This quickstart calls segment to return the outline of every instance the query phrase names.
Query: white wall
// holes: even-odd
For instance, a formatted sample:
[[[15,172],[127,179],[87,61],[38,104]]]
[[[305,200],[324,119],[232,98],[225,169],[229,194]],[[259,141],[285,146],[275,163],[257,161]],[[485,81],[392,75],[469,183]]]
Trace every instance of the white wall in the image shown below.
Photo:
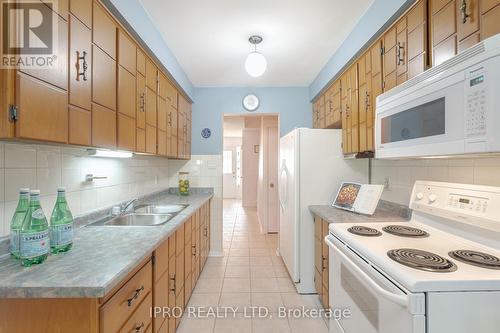
[[[178,172],[183,171],[189,172],[190,183],[192,187],[214,187],[214,196],[211,203],[211,244],[210,255],[222,255],[222,234],[223,230],[222,205],[222,155],[192,155],[190,161],[174,160],[169,161],[169,168],[170,187],[178,187]]]
[[[55,202],[57,187],[65,186],[67,190],[67,197],[70,208],[75,216],[79,215],[154,191],[166,188],[169,184],[168,160],[163,158],[142,156],[129,159],[113,159],[89,157],[85,149],[44,145],[27,144],[6,142],[0,142],[0,236],[8,235],[9,231],[11,218],[16,208],[18,197],[18,188],[25,187],[41,189],[41,203],[46,216],[50,216]],[[109,179],[96,180],[92,183],[85,183],[84,178],[89,172],[97,176],[105,176]]]
[[[387,176],[390,178],[390,188],[385,190],[382,196],[382,199],[406,205],[408,206],[413,185],[416,180],[425,180],[496,186],[500,186],[500,157],[490,157],[486,158],[466,159],[446,159],[392,160],[372,160],[372,183],[377,184],[383,184]]]

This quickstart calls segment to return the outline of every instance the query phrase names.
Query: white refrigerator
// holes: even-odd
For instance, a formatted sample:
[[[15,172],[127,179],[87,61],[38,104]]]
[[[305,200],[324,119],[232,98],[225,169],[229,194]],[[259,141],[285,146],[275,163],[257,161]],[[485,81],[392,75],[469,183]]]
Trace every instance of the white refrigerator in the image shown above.
[[[306,294],[316,293],[314,282],[314,222],[313,217],[308,208],[311,205],[330,205],[342,181],[351,181],[363,183],[368,183],[368,159],[344,159],[341,145],[342,141],[342,130],[332,129],[316,129],[298,128],[283,136],[280,140],[279,196],[280,208],[279,252],[299,293]]]

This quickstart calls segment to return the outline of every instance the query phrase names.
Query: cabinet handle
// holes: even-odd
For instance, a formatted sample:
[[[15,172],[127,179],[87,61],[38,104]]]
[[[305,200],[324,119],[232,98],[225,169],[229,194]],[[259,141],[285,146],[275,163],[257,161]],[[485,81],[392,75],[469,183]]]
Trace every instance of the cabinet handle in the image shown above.
[[[169,286],[170,291],[175,293],[176,289],[175,276],[175,274],[171,274],[169,279],[170,281],[170,288]]]
[[[134,295],[130,298],[127,301],[127,305],[130,307],[132,304],[134,300],[136,300],[141,292],[142,291],[144,290],[144,286],[141,286],[141,288],[135,290]]]
[[[196,256],[196,251],[197,253],[196,249],[196,245],[192,245],[192,255],[195,256]]]
[[[399,65],[404,64],[404,46],[401,46],[401,44],[399,41],[397,44],[397,64]]]
[[[80,52],[78,51],[76,51],[77,57],[77,81],[79,81],[81,76],[83,77],[83,81],[87,81],[87,73],[88,65],[86,60],[87,52],[85,51],[81,52],[82,56],[80,56]],[[80,67],[83,71],[81,73],[80,71]],[[82,62],[81,68],[80,66],[80,62]]]
[[[204,234],[203,234],[206,238],[208,233],[207,231],[207,227],[204,227]]]
[[[137,333],[141,332],[144,327],[144,322],[142,322],[139,326],[135,327],[135,333]]]
[[[172,114],[170,111],[168,115],[169,119],[168,123],[171,128],[172,124]]]
[[[367,112],[369,107],[370,107],[370,100],[369,102],[370,95],[368,91],[366,91],[365,98],[365,103],[366,109],[365,107],[365,112]]]
[[[141,112],[145,112],[145,93],[141,93],[140,98],[140,110]]]
[[[326,266],[325,262],[327,259],[326,257],[322,256],[322,270],[323,272],[326,268]]]
[[[345,108],[346,117],[348,118],[350,116],[349,113],[349,107],[347,104]]]
[[[462,0],[460,7],[461,14],[462,18],[462,22],[463,24],[467,23],[467,19],[471,16],[467,13],[467,0]]]

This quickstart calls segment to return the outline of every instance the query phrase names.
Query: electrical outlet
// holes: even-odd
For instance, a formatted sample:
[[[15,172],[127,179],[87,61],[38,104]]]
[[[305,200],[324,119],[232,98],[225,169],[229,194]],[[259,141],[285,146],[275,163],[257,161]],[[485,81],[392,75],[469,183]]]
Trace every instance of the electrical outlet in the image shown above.
[[[384,181],[384,189],[390,190],[388,189],[390,189],[391,181],[390,177],[386,177]]]

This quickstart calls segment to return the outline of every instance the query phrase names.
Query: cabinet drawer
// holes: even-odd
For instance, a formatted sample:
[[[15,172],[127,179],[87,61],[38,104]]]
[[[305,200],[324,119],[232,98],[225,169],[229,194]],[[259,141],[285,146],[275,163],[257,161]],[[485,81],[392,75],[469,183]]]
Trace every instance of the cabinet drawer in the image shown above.
[[[78,145],[91,146],[91,111],[72,106],[69,106],[69,143]]]
[[[136,48],[135,44],[124,31],[120,30],[119,32],[118,47],[118,63],[122,66],[135,76],[136,70]]]
[[[41,81],[35,79],[21,73],[17,73],[16,100],[16,104],[19,111],[16,126],[16,136],[20,138],[66,143],[68,138],[68,105],[67,92]]]
[[[70,12],[89,28],[93,27],[92,26],[92,0],[70,0]]]
[[[145,332],[151,325],[151,320],[150,311],[152,304],[152,296],[150,292],[143,301],[138,307],[137,309],[120,330],[121,333],[138,333]]]
[[[116,62],[100,49],[99,47],[93,46],[93,50],[92,55],[93,59],[92,74],[92,93],[93,101],[110,109],[116,110]]]
[[[125,69],[119,65],[118,86],[118,112],[128,116],[135,119],[136,115],[136,102],[135,98],[136,88],[136,78],[129,72]]]
[[[118,113],[117,116],[117,146],[122,149],[132,151],[136,150],[136,130],[135,119],[125,115]]]
[[[116,148],[116,112],[112,110],[108,109],[97,104],[92,104],[92,145],[97,147],[112,148]]]
[[[149,319],[149,309],[151,305],[151,296],[150,296],[152,277],[152,266],[150,261],[142,268],[124,285],[100,308],[101,332],[117,332],[122,325],[127,321],[144,299],[146,301],[142,304],[146,306],[146,314]],[[137,312],[142,312],[142,310]]]
[[[168,270],[169,250],[169,244],[168,240],[165,240],[155,251],[155,262],[154,271],[155,279],[157,280]]]
[[[95,0],[93,8],[93,42],[97,45],[111,57],[111,58],[116,59],[116,26],[112,18],[108,14],[104,8]]]
[[[83,108],[90,111],[91,107],[91,88],[92,58],[91,54],[92,50],[91,35],[91,31],[84,25],[74,17],[70,17],[69,26],[70,24],[70,54],[69,58],[70,63],[69,69],[70,73],[69,82],[69,100],[70,104]]]

